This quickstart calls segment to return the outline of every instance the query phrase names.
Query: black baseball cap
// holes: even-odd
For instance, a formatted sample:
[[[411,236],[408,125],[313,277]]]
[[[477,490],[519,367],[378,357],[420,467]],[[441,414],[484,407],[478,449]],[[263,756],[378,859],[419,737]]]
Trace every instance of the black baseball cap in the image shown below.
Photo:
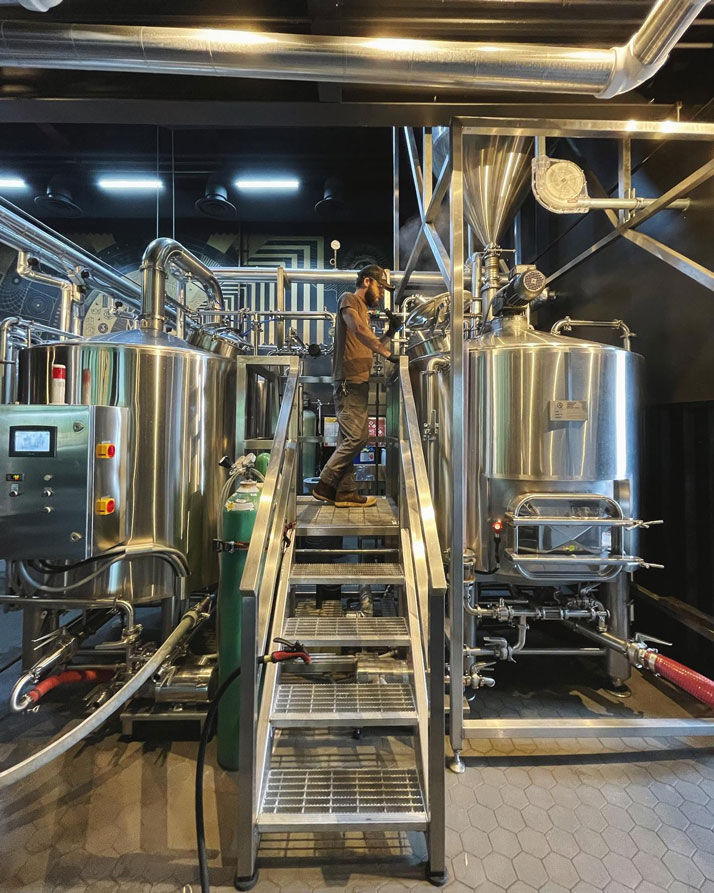
[[[386,290],[393,291],[395,290],[395,286],[389,284],[385,270],[377,265],[370,265],[361,269],[357,275],[357,280],[358,286],[367,277],[374,279],[379,284],[383,286]]]

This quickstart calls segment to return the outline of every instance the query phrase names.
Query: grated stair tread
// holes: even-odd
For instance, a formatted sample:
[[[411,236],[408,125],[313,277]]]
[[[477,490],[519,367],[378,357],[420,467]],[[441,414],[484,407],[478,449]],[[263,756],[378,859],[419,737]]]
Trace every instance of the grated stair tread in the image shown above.
[[[258,831],[281,830],[298,830],[309,826],[312,831],[337,826],[342,830],[367,826],[422,830],[426,827],[427,817],[419,775],[415,768],[363,769],[334,768],[328,769],[272,769],[267,773],[258,824]]]
[[[317,563],[294,564],[291,571],[291,582],[295,584],[310,582],[343,585],[366,582],[378,584],[383,583],[401,584],[404,580],[402,568],[398,563],[388,563],[342,564],[340,563]]]
[[[411,686],[403,683],[351,683],[347,684],[283,684],[278,686],[271,721],[275,728],[302,727],[352,726],[356,724],[399,725],[413,726],[417,720],[416,706]]]
[[[283,629],[282,636],[292,641],[298,640],[307,646],[323,645],[344,646],[378,644],[394,646],[410,644],[409,633],[405,617],[293,617],[286,620]]]
[[[368,508],[337,508],[332,504],[319,503],[310,496],[298,498],[298,511],[296,529],[296,535],[327,536],[376,536],[395,535],[399,529],[396,506],[390,498],[378,497],[375,505]]]

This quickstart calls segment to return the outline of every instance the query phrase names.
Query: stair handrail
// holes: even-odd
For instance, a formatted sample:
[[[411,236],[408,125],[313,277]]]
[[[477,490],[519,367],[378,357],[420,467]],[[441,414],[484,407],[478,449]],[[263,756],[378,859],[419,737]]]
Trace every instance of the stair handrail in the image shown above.
[[[255,522],[240,586],[243,596],[251,596],[257,599],[261,586],[261,576],[265,564],[264,560],[268,549],[274,511],[280,500],[280,490],[289,484],[282,474],[286,459],[289,453],[288,444],[290,426],[295,408],[298,391],[300,362],[297,356],[292,358],[288,367],[288,375],[278,417],[269,460]],[[277,569],[275,575],[277,581]]]
[[[426,603],[426,617],[422,617],[422,633],[426,632],[425,648],[426,652],[428,703],[429,710],[425,765],[426,769],[425,787],[429,821],[429,858],[431,866],[444,866],[446,857],[445,811],[446,807],[444,754],[445,728],[445,601],[447,584],[427,472],[407,358],[400,357],[398,374],[402,421],[402,464],[407,500],[413,502],[415,496],[418,512],[408,512],[413,517],[415,513],[419,519],[418,530],[414,531],[410,522],[410,535],[416,572],[417,552],[423,550],[427,569],[427,585],[426,600],[421,597],[422,584],[415,573],[418,605]],[[403,448],[405,442],[408,448],[408,455],[404,455]],[[403,555],[403,561],[409,560],[409,556]]]
[[[300,357],[281,358],[281,365],[288,365],[288,373],[252,534],[240,583],[241,615],[241,666],[239,711],[238,760],[240,797],[238,803],[238,828],[253,828],[258,812],[261,780],[256,777],[259,765],[258,752],[261,742],[257,741],[258,720],[261,704],[261,657],[268,649],[267,637],[275,600],[289,521],[295,521],[295,474],[297,450],[297,420],[295,412],[299,391]],[[252,833],[245,842],[241,859],[250,855],[250,862],[254,861],[256,836]],[[265,364],[270,366],[270,357],[265,357]]]
[[[401,399],[404,412],[405,428],[414,475],[421,527],[429,576],[430,589],[445,595],[447,585],[436,523],[436,518],[431,496],[427,471],[423,453],[421,435],[411,381],[409,374],[409,366],[407,357],[401,357],[398,370]]]

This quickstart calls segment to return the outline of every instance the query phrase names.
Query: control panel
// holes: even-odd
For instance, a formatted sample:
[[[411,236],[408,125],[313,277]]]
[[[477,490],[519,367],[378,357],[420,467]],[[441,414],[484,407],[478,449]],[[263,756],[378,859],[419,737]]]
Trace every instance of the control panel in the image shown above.
[[[127,487],[127,409],[118,407],[70,405],[2,405],[0,409],[0,557],[7,559],[52,559],[76,561],[91,557],[126,542],[128,534]]]

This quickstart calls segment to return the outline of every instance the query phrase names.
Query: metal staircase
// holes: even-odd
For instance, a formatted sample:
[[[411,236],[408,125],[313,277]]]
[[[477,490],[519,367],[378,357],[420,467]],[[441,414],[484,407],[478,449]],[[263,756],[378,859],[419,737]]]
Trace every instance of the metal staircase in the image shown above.
[[[290,364],[269,465],[241,587],[243,606],[238,838],[240,845],[236,881],[237,889],[249,889],[257,880],[256,861],[260,833],[396,830],[426,832],[429,849],[427,875],[434,884],[444,883],[444,574],[433,517],[407,366],[404,359],[389,392],[388,415],[392,492],[370,509],[339,510],[295,494],[297,363]],[[393,728],[414,743],[397,761],[364,756],[359,745],[374,732],[378,738]],[[258,663],[276,638],[298,641],[314,656],[312,665]],[[346,730],[353,730],[354,745],[341,760],[317,747],[304,747],[305,737],[330,729],[346,740]],[[356,540],[359,548],[334,551],[334,562],[302,563],[310,552],[324,558],[330,544],[319,539],[337,536]],[[374,598],[372,611],[351,610],[349,600],[368,583]],[[316,598],[316,586],[340,586],[340,599],[323,602]],[[299,548],[303,536],[311,536],[309,551]],[[291,755],[287,763],[281,756],[288,749]],[[304,743],[290,750],[292,741]]]

